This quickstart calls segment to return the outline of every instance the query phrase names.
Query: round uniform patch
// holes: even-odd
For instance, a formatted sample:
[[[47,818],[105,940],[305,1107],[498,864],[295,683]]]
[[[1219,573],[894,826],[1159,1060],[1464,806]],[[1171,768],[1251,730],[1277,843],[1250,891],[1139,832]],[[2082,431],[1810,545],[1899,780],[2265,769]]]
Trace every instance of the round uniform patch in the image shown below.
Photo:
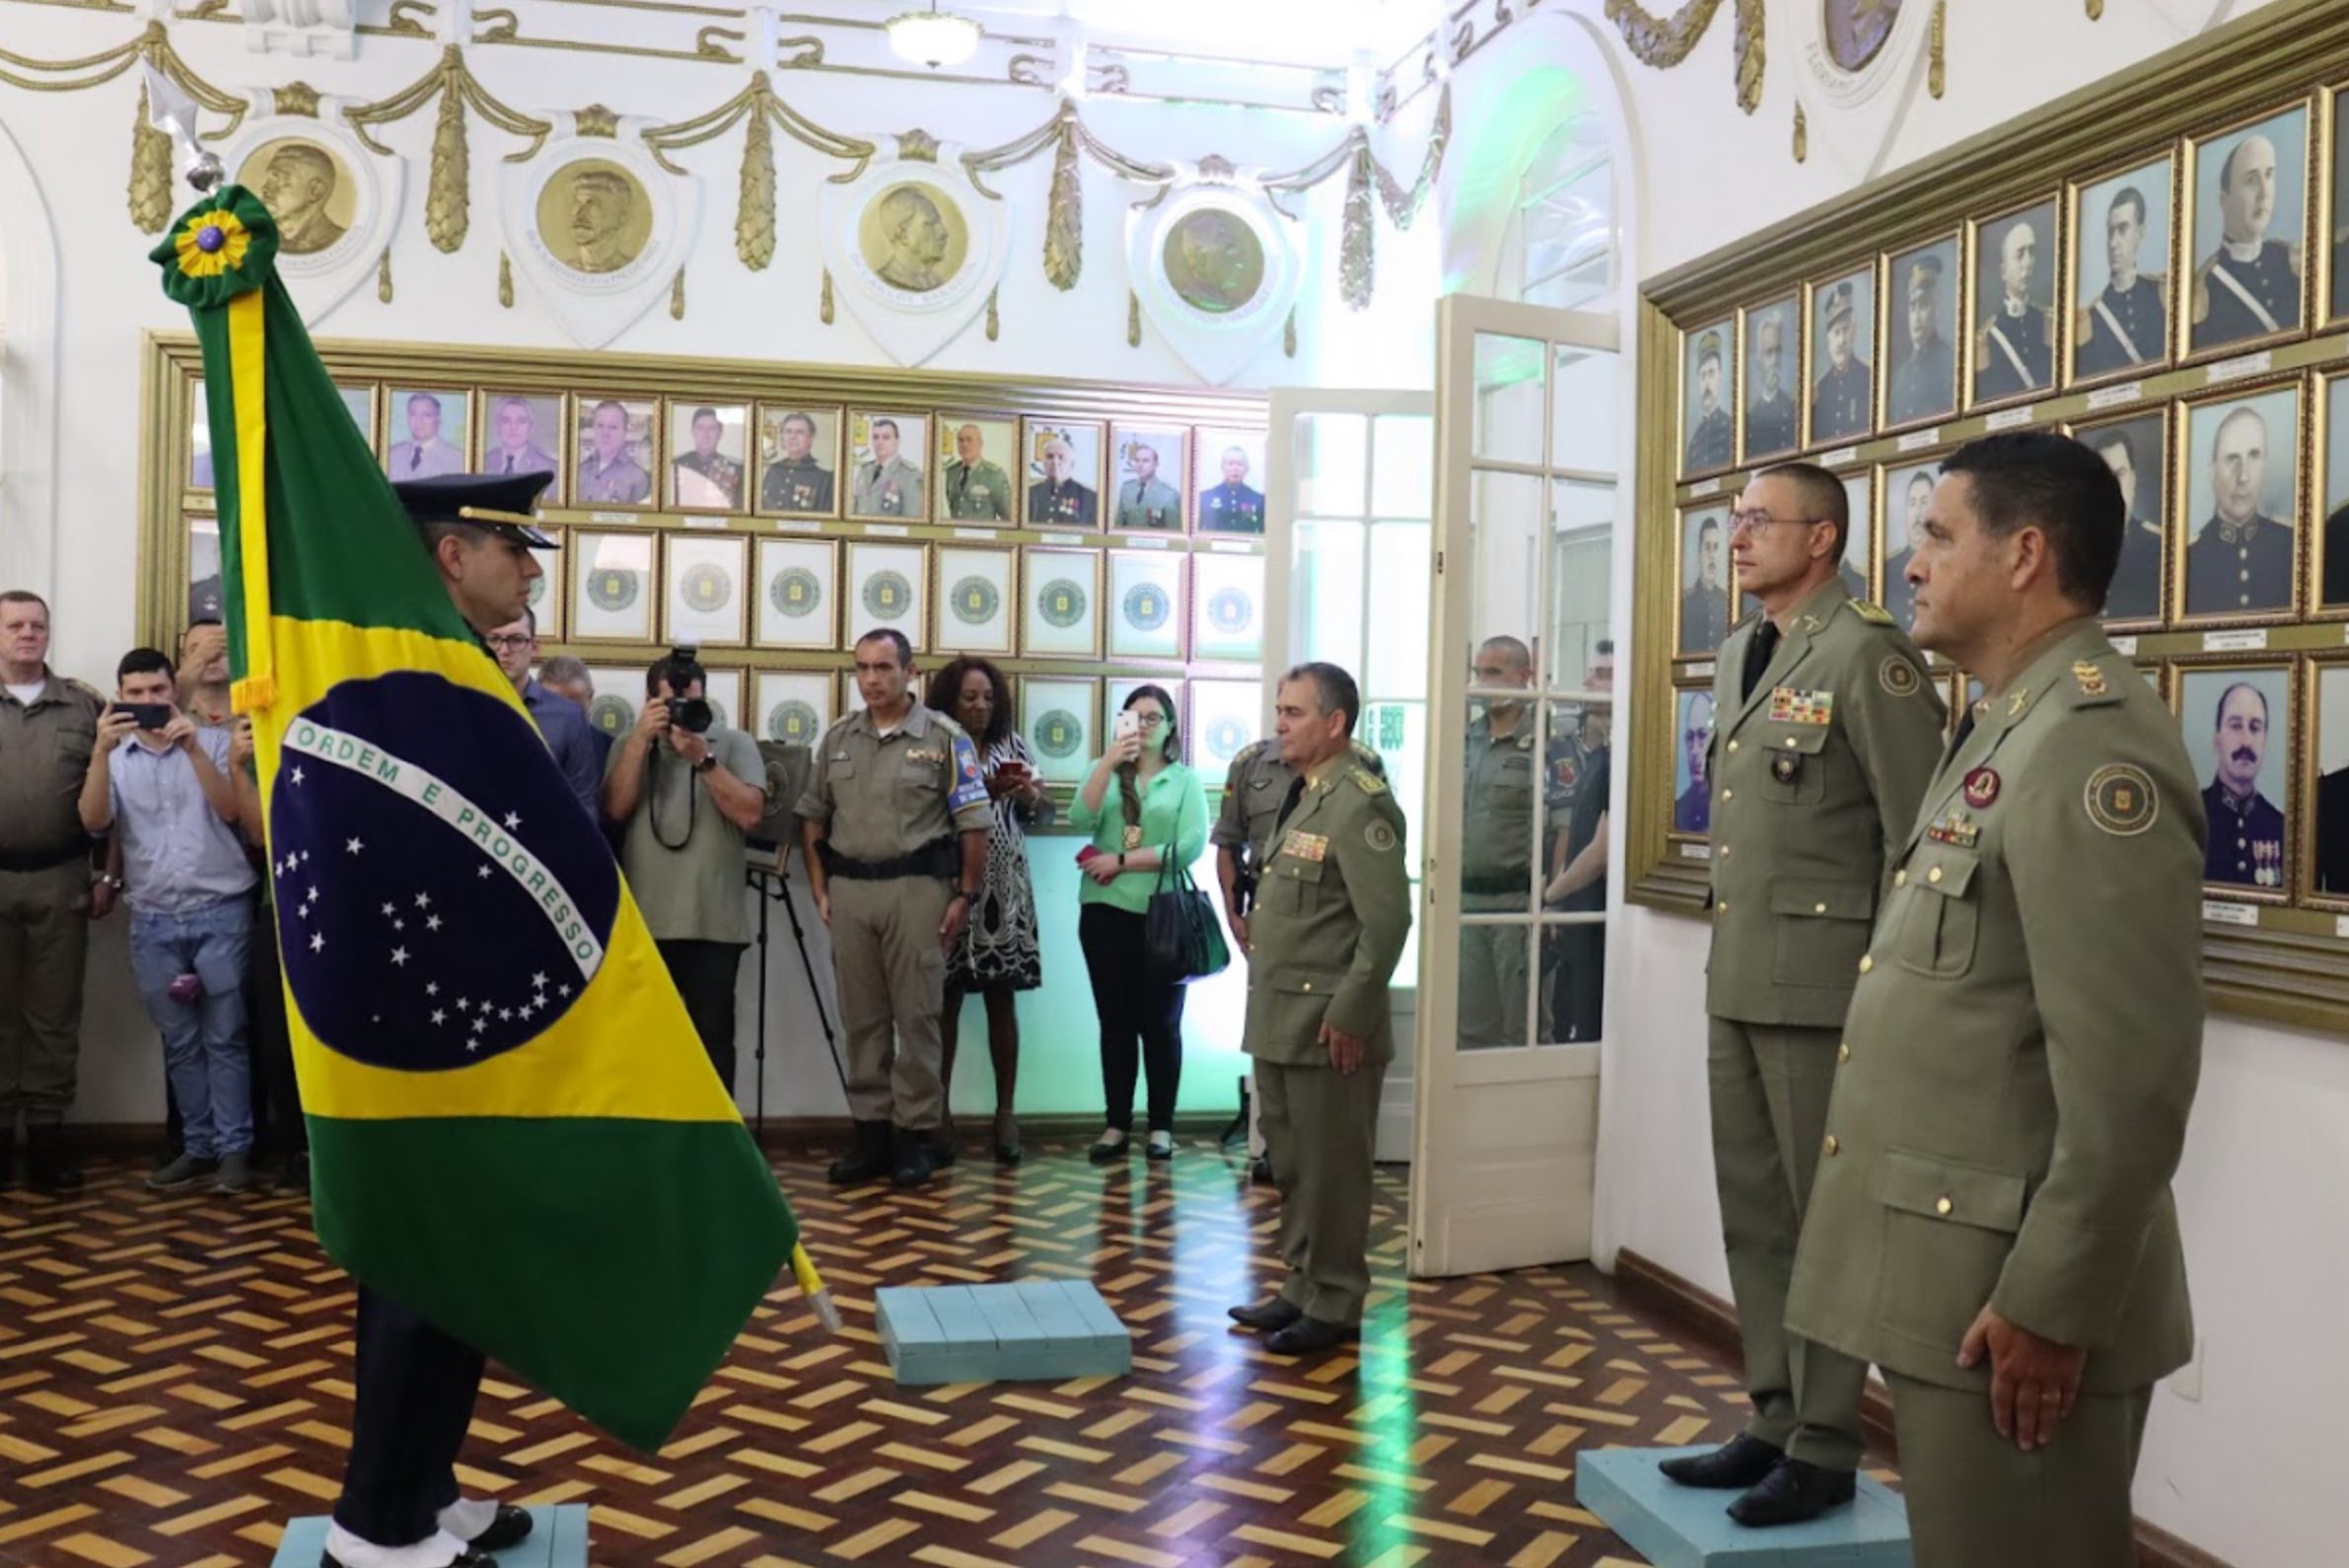
[[[1880,683],[1888,694],[1897,697],[1906,697],[1914,694],[1922,687],[1922,678],[1913,665],[1903,657],[1895,654],[1886,657],[1880,668]]]
[[[1399,841],[1392,827],[1382,820],[1374,819],[1366,825],[1365,836],[1370,849],[1382,853],[1390,852],[1397,848]]]
[[[2157,820],[2159,809],[2158,793],[2149,775],[2133,764],[2115,763],[2099,768],[2090,778],[2084,792],[2086,811],[2099,829],[2117,836],[2135,836],[2148,830]]]

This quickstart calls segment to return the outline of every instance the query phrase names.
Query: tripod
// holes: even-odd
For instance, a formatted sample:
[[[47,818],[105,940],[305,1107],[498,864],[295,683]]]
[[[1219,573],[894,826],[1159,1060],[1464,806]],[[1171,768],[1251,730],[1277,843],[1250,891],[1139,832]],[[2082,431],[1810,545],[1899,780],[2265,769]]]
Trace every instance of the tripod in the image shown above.
[[[779,846],[774,870],[747,867],[747,883],[759,894],[757,938],[758,962],[758,1007],[754,1059],[756,1080],[754,1123],[758,1137],[763,1138],[769,987],[768,962],[771,904],[781,903],[786,910],[818,1019],[845,1098],[847,1085],[834,1031],[821,998],[820,989],[805,938],[805,931],[790,891],[788,878],[789,846]]]

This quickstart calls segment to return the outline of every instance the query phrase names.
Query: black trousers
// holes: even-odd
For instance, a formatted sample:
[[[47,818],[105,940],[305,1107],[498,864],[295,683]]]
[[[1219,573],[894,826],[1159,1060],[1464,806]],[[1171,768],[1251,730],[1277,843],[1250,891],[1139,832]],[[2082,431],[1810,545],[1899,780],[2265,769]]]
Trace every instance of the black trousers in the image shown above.
[[[391,1300],[361,1285],[358,1292],[355,1395],[351,1448],[342,1492],[333,1513],[335,1523],[372,1544],[392,1547],[422,1542],[438,1530],[437,1515],[460,1497],[454,1466],[473,1411],[485,1358]]]
[[[1172,1132],[1180,1079],[1182,1019],[1185,991],[1181,985],[1153,983],[1145,980],[1145,917],[1104,903],[1085,903],[1080,910],[1079,934],[1100,1021],[1106,1127],[1123,1131],[1131,1125],[1138,1067],[1148,1072],[1148,1129]]]
[[[716,1072],[730,1097],[735,1093],[737,1065],[736,1025],[737,978],[745,945],[701,940],[675,940],[656,944]]]
[[[1560,930],[1560,959],[1553,977],[1551,1034],[1559,1041],[1593,1041],[1599,1038],[1602,1027],[1606,934],[1604,925],[1569,926]]]
[[[250,931],[246,992],[249,1046],[252,1060],[253,1123],[257,1133],[256,1148],[265,1147],[286,1161],[308,1153],[307,1128],[299,1099],[279,961],[278,936],[271,905],[257,905]]]

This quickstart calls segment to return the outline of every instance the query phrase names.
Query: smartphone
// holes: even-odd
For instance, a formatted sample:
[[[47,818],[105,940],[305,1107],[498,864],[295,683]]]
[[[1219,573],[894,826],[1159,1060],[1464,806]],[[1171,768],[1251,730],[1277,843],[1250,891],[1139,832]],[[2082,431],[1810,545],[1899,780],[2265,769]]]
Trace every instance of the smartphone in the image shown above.
[[[1078,865],[1082,867],[1103,853],[1097,846],[1087,843],[1080,848],[1075,857]]]
[[[1032,770],[1026,762],[1016,759],[1008,758],[997,764],[994,770],[996,775],[1011,783],[1023,783],[1032,776]]]
[[[169,704],[155,703],[131,703],[115,702],[110,705],[110,711],[131,714],[141,730],[159,731],[169,724],[175,710]]]
[[[1130,708],[1120,711],[1116,718],[1113,728],[1114,738],[1119,742],[1139,735],[1141,726],[1138,713]]]

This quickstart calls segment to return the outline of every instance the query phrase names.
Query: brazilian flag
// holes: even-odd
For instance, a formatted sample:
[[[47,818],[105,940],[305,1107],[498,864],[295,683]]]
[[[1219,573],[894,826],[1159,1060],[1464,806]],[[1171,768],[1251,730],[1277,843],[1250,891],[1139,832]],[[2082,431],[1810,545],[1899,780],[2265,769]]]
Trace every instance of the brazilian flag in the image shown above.
[[[625,1442],[650,1451],[666,1440],[796,1248],[796,1223],[706,1055],[595,822],[580,809],[512,686],[453,606],[408,518],[346,411],[274,268],[276,226],[257,197],[232,184],[197,203],[154,251],[169,296],[191,311],[206,367],[235,706],[251,716],[295,1061],[313,1148],[317,1230],[328,1253],[355,1277],[501,1362]]]

